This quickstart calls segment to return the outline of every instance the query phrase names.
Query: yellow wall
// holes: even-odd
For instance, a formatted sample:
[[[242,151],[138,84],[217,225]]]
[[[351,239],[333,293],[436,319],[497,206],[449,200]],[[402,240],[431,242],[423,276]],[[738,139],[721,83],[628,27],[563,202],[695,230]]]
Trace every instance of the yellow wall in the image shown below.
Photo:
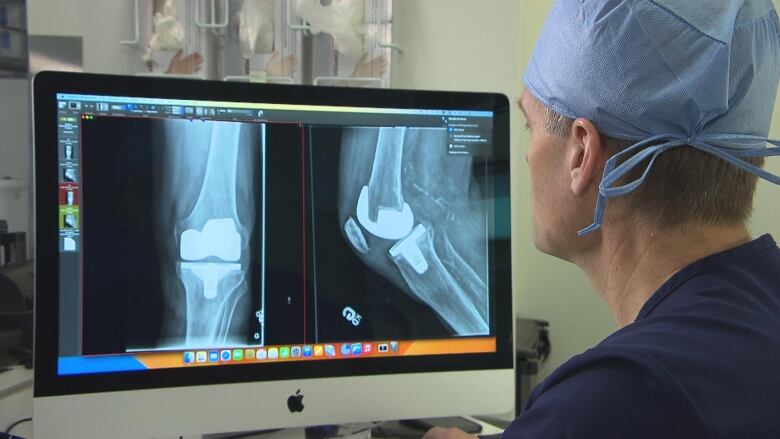
[[[777,214],[778,208],[780,205],[780,188],[764,181],[760,181],[755,200],[755,209],[751,223],[751,231],[755,234],[759,234],[767,232],[772,233],[775,240],[780,241],[780,221]],[[770,131],[770,138],[775,139],[780,139],[780,92],[775,100],[775,109],[772,118],[772,123]],[[767,159],[766,169],[780,176],[780,157]],[[780,0],[774,0],[775,7],[780,11]]]

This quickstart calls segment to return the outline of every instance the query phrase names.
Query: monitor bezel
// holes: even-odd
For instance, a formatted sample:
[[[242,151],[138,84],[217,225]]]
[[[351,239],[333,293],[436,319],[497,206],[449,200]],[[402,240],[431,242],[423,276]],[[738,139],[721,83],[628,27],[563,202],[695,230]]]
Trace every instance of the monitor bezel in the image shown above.
[[[57,374],[58,330],[58,275],[58,227],[56,223],[58,170],[52,169],[57,166],[57,93],[223,101],[414,109],[485,110],[494,112],[495,166],[509,170],[509,100],[502,94],[484,93],[350,88],[237,83],[195,80],[57,72],[40,72],[33,81],[36,205],[36,242],[35,397],[218,384],[232,384],[250,381],[271,381],[437,372],[512,369],[514,357],[512,338],[513,324],[510,245],[491,246],[494,255],[504,268],[492,274],[496,289],[496,353],[448,355],[264,364],[249,364],[209,367],[158,369],[130,372],[62,376]]]

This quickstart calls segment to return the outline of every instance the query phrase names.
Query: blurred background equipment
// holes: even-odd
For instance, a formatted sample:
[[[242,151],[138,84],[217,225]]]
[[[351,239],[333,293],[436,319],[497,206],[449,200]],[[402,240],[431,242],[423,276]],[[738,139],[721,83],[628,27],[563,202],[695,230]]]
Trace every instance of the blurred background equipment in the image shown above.
[[[400,53],[400,47],[393,43],[393,0],[133,0],[127,2],[127,38],[120,41],[127,54],[140,60],[144,71],[130,72],[145,76],[172,75],[195,78],[233,81],[369,87],[389,87],[393,53]]]
[[[549,334],[549,325],[547,321],[532,319],[516,319],[515,339],[516,343],[516,362],[515,369],[516,377],[515,388],[515,409],[517,416],[522,412],[532,389],[536,386],[540,365],[550,356],[551,348]]]
[[[17,75],[21,75],[25,76],[28,68],[27,31],[26,5],[24,0],[0,0],[0,76]]]
[[[24,362],[30,362],[32,358],[33,316],[33,263],[11,263],[0,267],[0,368]],[[0,240],[7,242],[8,235],[0,234]]]

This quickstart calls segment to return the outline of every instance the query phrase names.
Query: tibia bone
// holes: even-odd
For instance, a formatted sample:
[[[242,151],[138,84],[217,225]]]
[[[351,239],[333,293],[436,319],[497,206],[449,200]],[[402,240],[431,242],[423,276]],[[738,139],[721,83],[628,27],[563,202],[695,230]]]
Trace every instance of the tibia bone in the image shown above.
[[[390,248],[390,255],[411,291],[417,298],[431,307],[445,323],[449,325],[458,335],[483,335],[489,332],[487,317],[487,292],[485,284],[480,281],[474,282],[472,269],[466,264],[462,260],[448,243],[443,246],[445,253],[452,253],[445,256],[446,265],[439,256],[434,243],[435,233],[431,226],[421,224],[406,238]]]
[[[344,229],[345,235],[354,248],[360,253],[365,254],[369,252],[370,248],[360,227],[352,217],[349,217],[344,225]]]
[[[199,289],[203,287],[203,281],[197,277],[197,270],[181,270],[180,277],[187,293],[186,308],[186,323],[185,346],[190,348],[207,347],[238,341],[230,338],[232,321],[239,303],[244,297],[238,291],[246,287],[244,280],[244,272],[240,270],[230,271],[223,277],[219,290],[219,294],[210,299],[199,293]],[[222,265],[239,265],[237,264],[218,264]],[[197,293],[189,293],[193,290]]]
[[[230,263],[188,262],[181,262],[181,269],[192,271],[198,279],[200,279],[203,285],[203,294],[206,299],[212,299],[216,297],[219,284],[224,277],[231,272],[238,271],[241,269],[240,264]]]
[[[372,234],[380,238],[396,240],[406,236],[411,230],[414,224],[414,216],[408,204],[404,202],[401,178],[404,140],[406,128],[380,127],[370,179],[367,186],[363,187],[359,196],[356,212],[360,223]]]
[[[436,235],[440,243],[441,251],[437,252],[443,265],[448,273],[453,277],[455,281],[466,295],[469,302],[473,304],[482,319],[487,322],[488,320],[488,295],[487,284],[480,278],[476,272],[462,257],[454,248],[446,232],[442,232]]]
[[[418,274],[423,274],[428,270],[429,266],[417,243],[418,239],[422,238],[426,233],[426,228],[420,223],[408,236],[391,247],[389,251],[390,255],[395,259],[403,258],[415,271]]]

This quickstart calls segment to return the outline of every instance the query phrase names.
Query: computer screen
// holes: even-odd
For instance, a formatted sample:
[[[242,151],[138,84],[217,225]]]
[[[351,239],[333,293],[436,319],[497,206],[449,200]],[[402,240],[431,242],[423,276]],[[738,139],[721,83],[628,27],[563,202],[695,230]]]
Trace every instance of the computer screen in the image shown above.
[[[459,373],[455,393],[470,399],[468,383],[459,394],[457,387],[472,374],[512,375],[509,209],[508,103],[500,95],[301,87],[46,73],[35,78],[37,307],[36,378],[36,427],[61,429],[47,412],[69,397],[103,406],[113,397],[146,398],[157,395],[177,403],[177,391],[231,401],[218,403],[223,416],[213,423],[176,425],[176,412],[200,413],[191,400],[170,411],[165,431],[141,415],[130,430],[118,420],[106,423],[130,434],[209,432],[407,417],[386,401],[395,398],[402,407],[427,389],[410,378],[422,374],[434,383],[448,373]],[[328,399],[331,385],[330,403],[348,410],[347,398],[375,404],[365,413],[328,414],[335,409],[303,408]],[[509,396],[482,399],[511,401],[511,381],[501,390]],[[466,404],[475,413],[497,403]],[[383,379],[392,390],[371,395]],[[272,403],[285,414],[277,417],[263,407]],[[450,402],[431,415],[456,409]],[[485,389],[479,377],[471,387]],[[406,392],[392,381],[411,386]]]

